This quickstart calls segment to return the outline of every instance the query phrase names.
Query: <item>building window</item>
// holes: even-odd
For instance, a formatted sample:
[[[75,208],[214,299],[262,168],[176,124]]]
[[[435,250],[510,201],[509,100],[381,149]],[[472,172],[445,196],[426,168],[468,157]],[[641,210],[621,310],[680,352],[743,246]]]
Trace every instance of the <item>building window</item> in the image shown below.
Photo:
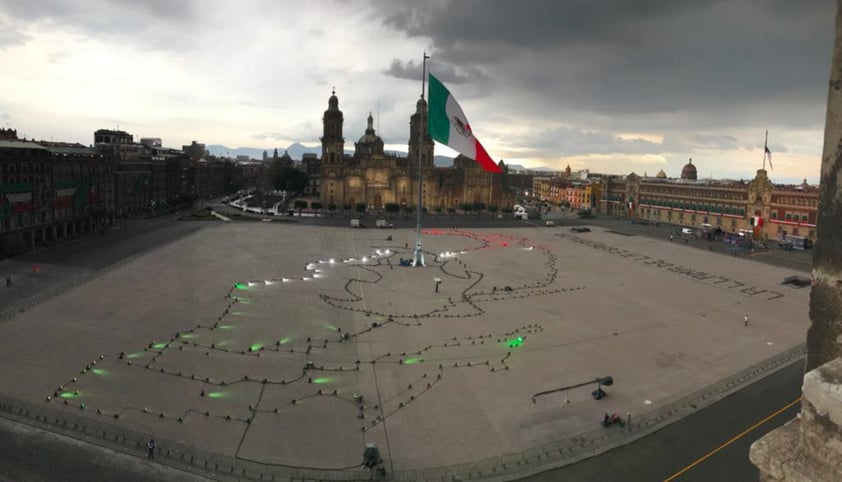
[[[777,218],[777,213],[776,211],[772,211],[770,215],[771,219],[776,220]]]

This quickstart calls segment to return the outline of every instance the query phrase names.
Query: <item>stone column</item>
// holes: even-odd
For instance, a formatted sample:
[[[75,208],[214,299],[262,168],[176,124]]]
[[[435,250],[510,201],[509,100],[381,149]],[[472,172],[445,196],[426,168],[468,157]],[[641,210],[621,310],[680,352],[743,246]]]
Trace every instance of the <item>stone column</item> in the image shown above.
[[[815,245],[813,267],[813,281],[810,303],[810,315],[811,323],[807,336],[807,371],[811,370],[842,355],[842,288],[842,220],[842,89],[842,33],[841,0],[837,0],[836,24],[827,108],[821,171],[817,232],[818,236]]]
[[[842,256],[842,15],[842,0],[837,0],[836,23],[828,99],[822,159],[817,229],[819,234],[815,246],[810,306],[811,323],[807,336],[807,373],[804,379],[800,416],[768,434],[753,444],[750,453],[750,459],[759,468],[761,482],[842,481]]]

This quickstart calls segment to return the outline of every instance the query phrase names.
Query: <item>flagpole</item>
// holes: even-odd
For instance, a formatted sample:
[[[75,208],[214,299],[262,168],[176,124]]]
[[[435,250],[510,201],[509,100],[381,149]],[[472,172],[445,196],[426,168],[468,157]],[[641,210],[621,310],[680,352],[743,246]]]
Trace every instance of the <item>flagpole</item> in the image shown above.
[[[768,147],[768,130],[766,130],[765,138],[764,142],[763,159],[763,170],[765,170],[766,158],[766,154]]]
[[[421,230],[423,178],[422,173],[422,150],[424,138],[424,125],[423,119],[419,119],[418,157],[418,194],[416,230],[417,234],[414,256],[413,266],[418,267],[423,267],[425,266],[422,248]],[[424,101],[426,84],[426,61],[429,57],[424,51],[422,65],[422,84],[421,99]]]

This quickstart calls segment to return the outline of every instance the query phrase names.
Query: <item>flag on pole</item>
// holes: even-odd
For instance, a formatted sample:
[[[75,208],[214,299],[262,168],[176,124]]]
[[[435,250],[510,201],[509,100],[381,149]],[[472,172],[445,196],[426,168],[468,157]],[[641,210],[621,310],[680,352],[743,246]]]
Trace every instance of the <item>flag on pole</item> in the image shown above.
[[[766,156],[769,162],[770,169],[772,169],[773,171],[772,158],[772,153],[768,147],[767,145],[764,145],[765,152],[765,156]]]
[[[435,140],[478,162],[485,171],[499,174],[501,170],[473,134],[469,123],[459,104],[443,84],[430,73],[428,96],[429,100],[428,123],[428,130],[431,137]]]

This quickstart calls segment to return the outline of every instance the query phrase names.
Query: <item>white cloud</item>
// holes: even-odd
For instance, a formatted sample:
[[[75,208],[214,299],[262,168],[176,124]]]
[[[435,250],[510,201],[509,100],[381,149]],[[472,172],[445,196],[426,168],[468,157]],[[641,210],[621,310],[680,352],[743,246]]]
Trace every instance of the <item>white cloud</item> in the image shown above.
[[[448,83],[492,157],[524,165],[585,168],[620,173],[664,167],[671,174],[692,156],[703,174],[749,178],[759,162],[763,131],[769,128],[777,174],[817,180],[824,112],[832,19],[813,6],[793,10],[780,1],[758,6],[750,0],[731,3],[650,2],[627,15],[587,16],[602,10],[576,4],[582,20],[564,31],[524,30],[514,23],[522,16],[543,23],[538,6],[512,6],[505,2],[488,2],[481,15],[493,25],[509,24],[510,32],[466,28],[462,18],[452,18],[446,23],[431,23],[427,13],[469,11],[470,1],[455,11],[441,0],[425,11],[408,2],[327,1],[313,2],[246,0],[241,2],[140,0],[0,1],[0,65],[9,66],[0,77],[5,122],[30,136],[90,143],[94,129],[119,125],[137,136],[162,136],[166,145],[179,146],[191,141],[268,149],[292,142],[317,143],[330,90],[335,86],[345,118],[344,133],[349,150],[364,130],[367,114],[373,112],[386,145],[405,151],[409,120],[420,92],[418,72],[422,51],[432,52],[431,67]],[[772,31],[782,37],[779,48],[760,51]],[[600,22],[618,26],[616,32],[637,32],[623,42]],[[723,28],[723,34],[713,39],[707,29]],[[827,46],[817,50],[815,39],[826,39]],[[546,8],[568,8],[546,1]],[[703,30],[685,29],[689,21]],[[437,154],[454,154],[437,146]]]

